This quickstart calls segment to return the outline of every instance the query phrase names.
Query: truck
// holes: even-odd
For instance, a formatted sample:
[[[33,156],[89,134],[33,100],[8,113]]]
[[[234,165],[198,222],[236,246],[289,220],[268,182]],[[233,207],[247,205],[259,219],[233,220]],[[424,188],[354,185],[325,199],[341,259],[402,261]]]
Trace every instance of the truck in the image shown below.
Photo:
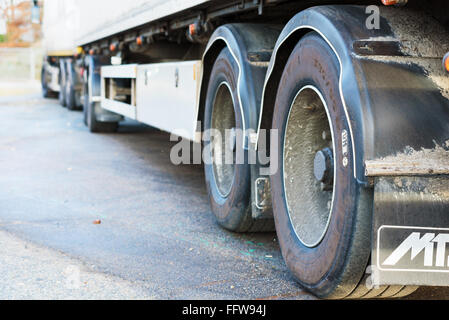
[[[254,0],[142,0],[130,1],[44,0],[44,30],[49,48],[43,67],[42,94],[58,93],[61,104],[71,109],[82,108],[85,124],[92,133],[114,133],[126,117],[173,134],[178,142],[171,155],[173,163],[202,162],[212,212],[220,226],[233,232],[258,232],[275,231],[285,263],[300,286],[320,298],[337,299],[399,298],[409,295],[422,286],[449,286],[449,260],[449,65],[448,2],[441,0],[324,1]]]
[[[81,107],[80,97],[82,86],[79,77],[79,71],[75,71],[76,63],[78,55],[77,48],[75,44],[76,30],[78,29],[80,20],[77,14],[78,7],[74,6],[75,2],[69,1],[58,1],[50,2],[41,9],[38,1],[33,1],[33,8],[39,8],[39,12],[43,11],[42,28],[43,34],[45,35],[44,42],[45,55],[42,65],[41,79],[43,96],[46,98],[53,97],[58,97],[60,104],[70,110],[74,110]]]

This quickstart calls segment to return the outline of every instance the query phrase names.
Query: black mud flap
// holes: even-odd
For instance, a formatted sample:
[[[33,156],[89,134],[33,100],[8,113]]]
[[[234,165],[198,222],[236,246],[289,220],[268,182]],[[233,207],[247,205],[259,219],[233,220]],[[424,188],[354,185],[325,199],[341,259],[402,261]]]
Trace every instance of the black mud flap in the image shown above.
[[[372,278],[377,285],[408,285],[431,286],[449,286],[449,176],[418,177],[376,177],[375,186],[372,259],[373,271]]]

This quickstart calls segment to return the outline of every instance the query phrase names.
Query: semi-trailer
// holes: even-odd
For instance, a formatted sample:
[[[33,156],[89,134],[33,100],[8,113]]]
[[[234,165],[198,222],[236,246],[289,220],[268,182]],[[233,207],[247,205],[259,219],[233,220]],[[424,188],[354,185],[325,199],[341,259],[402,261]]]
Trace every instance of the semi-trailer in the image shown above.
[[[50,48],[44,62],[42,84],[44,96],[58,92],[61,103],[71,109],[82,107],[85,122],[91,132],[114,132],[125,117],[150,125],[202,146],[206,184],[213,214],[220,225],[233,232],[259,232],[275,230],[286,265],[302,287],[321,298],[340,299],[403,297],[412,293],[420,286],[445,286],[449,285],[449,108],[449,64],[448,3],[444,1],[383,0],[379,1],[196,0],[130,1],[45,0],[44,5],[44,28]]]

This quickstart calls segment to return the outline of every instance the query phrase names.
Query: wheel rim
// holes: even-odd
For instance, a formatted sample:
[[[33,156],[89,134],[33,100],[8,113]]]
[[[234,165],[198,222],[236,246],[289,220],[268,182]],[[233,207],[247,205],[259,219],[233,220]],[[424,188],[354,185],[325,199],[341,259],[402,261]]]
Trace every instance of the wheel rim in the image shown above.
[[[330,150],[332,158],[330,164],[336,169],[336,163],[333,150],[335,150],[334,135],[327,106],[323,97],[319,90],[313,86],[306,86],[298,91],[291,106],[284,134],[283,161],[283,185],[289,219],[298,239],[307,247],[317,247],[324,238],[328,229],[332,213],[336,180],[335,169],[331,173],[329,178],[324,182],[318,180],[316,176],[318,154],[324,150]]]
[[[235,130],[236,124],[234,107],[234,103],[230,87],[227,82],[222,82],[218,88],[214,99],[212,112],[211,127],[216,132],[211,132],[211,151],[213,171],[215,182],[219,192],[222,197],[226,197],[230,194],[234,180],[235,166],[235,144],[230,143],[229,138],[235,137]]]

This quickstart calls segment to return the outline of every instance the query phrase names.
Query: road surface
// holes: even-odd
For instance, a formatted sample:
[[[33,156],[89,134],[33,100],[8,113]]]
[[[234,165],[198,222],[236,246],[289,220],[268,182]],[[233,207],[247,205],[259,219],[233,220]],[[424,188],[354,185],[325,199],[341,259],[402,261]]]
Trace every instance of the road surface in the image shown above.
[[[13,97],[0,97],[0,203],[0,299],[314,299],[297,285],[283,262],[274,233],[258,234],[234,234],[217,227],[211,212],[204,184],[202,167],[189,165],[176,166],[171,164],[169,156],[173,144],[166,133],[132,122],[122,123],[118,134],[90,134],[83,123],[81,112],[69,112],[58,105],[56,100],[41,99],[37,93]],[[417,298],[445,298],[448,290],[423,289],[412,297]]]

